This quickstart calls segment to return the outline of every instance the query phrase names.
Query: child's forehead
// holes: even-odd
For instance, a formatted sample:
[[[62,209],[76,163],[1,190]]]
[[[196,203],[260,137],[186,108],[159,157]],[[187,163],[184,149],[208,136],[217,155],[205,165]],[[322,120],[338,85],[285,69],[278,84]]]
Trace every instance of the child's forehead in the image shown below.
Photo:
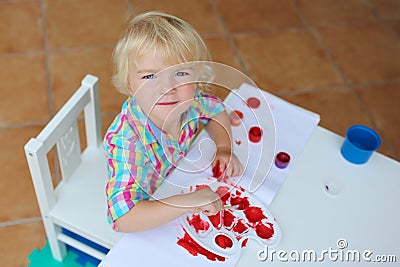
[[[142,51],[142,53],[131,53],[130,57],[135,68],[140,71],[145,70],[157,70],[159,71],[172,66],[176,66],[186,62],[178,55],[173,55],[166,53],[161,49],[147,49],[146,51]]]

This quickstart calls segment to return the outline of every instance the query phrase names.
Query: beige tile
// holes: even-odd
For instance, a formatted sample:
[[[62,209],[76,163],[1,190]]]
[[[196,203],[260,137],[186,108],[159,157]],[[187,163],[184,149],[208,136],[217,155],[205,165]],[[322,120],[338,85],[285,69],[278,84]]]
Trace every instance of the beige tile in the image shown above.
[[[36,198],[24,151],[24,145],[28,142],[30,138],[34,137],[38,134],[42,127],[23,127],[25,128],[3,129],[0,130],[0,140],[2,140],[2,149],[3,153],[0,154],[0,162],[3,167],[1,172],[0,181],[0,211],[1,209],[0,222],[26,218],[36,217],[40,216]],[[10,199],[12,202],[12,208],[10,208]]]
[[[302,22],[295,12],[289,1],[263,0],[249,0],[245,1],[239,0],[215,0],[221,15],[229,30],[233,32],[237,32],[261,30],[285,27],[302,26]]]
[[[2,94],[0,104],[0,125],[11,125],[48,120],[49,116],[45,60],[44,55],[39,55],[0,57],[0,71],[0,89]]]
[[[0,29],[0,54],[5,53],[23,52],[40,51],[44,49],[43,36],[40,14],[40,1],[17,2],[0,2],[0,16],[1,20]]]
[[[347,128],[354,124],[364,124],[372,127],[372,122],[370,122],[366,114],[362,110],[361,106],[357,102],[355,96],[347,89],[336,89],[338,90],[333,90],[314,92],[283,96],[284,99],[292,103],[310,110],[320,115],[321,118],[320,125],[337,133],[344,136]]]
[[[396,33],[400,36],[400,21],[396,21],[398,22],[393,22],[389,23],[389,24]]]
[[[51,88],[52,88],[54,106],[56,111],[60,109],[79,87],[83,78],[87,74],[91,74],[99,77],[100,85],[100,108],[102,113],[107,112],[113,113],[118,112],[123,101],[126,97],[122,94],[118,93],[111,83],[112,69],[111,56],[112,52],[112,48],[94,48],[92,49],[76,50],[64,52],[51,53],[49,57],[50,65]]]
[[[387,141],[393,148],[395,153],[394,157],[398,160],[400,160],[400,142],[399,138],[400,128],[400,116],[399,118],[400,110],[400,83],[393,83],[380,86],[376,86],[365,88],[356,89],[357,94],[368,110],[378,127],[383,136],[383,142]]]
[[[299,0],[294,1],[304,17],[311,25],[315,25],[332,24],[346,22],[358,22],[373,21],[377,20],[377,16],[374,14],[373,9],[369,4],[368,1],[362,0],[321,0],[317,1]]]
[[[89,46],[107,44],[114,44],[122,31],[126,20],[129,14],[127,5],[124,0],[117,0],[113,1],[103,0],[85,0],[87,1],[73,0],[66,1],[62,0],[46,0],[46,21],[48,41],[50,49],[66,47],[70,47]]]
[[[178,0],[171,1],[157,0],[148,1],[134,0],[129,0],[132,4],[135,14],[139,14],[144,12],[153,11],[160,11],[168,13],[176,16],[186,21],[192,25],[201,35],[205,36],[209,35],[222,34],[222,29],[212,8],[210,1],[206,0],[198,0],[194,1]]]
[[[378,11],[379,15],[386,19],[399,19],[400,17],[400,1],[396,0],[372,0],[371,2],[375,5]]]
[[[18,225],[9,226],[0,228],[0,240],[3,240],[0,243],[0,262],[1,266],[13,267],[17,267],[26,266],[30,263],[27,258],[30,253],[35,249],[42,249],[46,242],[46,237],[43,225],[41,221],[39,222],[35,222]]]
[[[209,38],[205,39],[205,41],[210,51],[212,57],[212,61],[228,65],[241,71],[243,71],[243,70],[240,65],[240,63],[238,59],[227,38]]]
[[[344,137],[348,127],[357,124],[362,124],[374,128],[372,121],[369,118],[362,108],[354,93],[347,89],[337,89],[339,90],[334,90],[296,94],[297,95],[283,96],[282,98],[294,104],[295,104],[319,114],[321,119],[319,125],[332,131]],[[389,155],[390,151],[388,144],[384,143],[379,151]]]
[[[248,68],[250,75],[258,85],[262,88],[275,93],[284,90],[295,90],[300,89],[339,85],[343,83],[339,75],[324,54],[311,34],[306,30],[301,30],[297,31],[289,31],[272,33],[255,35],[242,35],[235,37],[236,44],[244,61]]]
[[[325,45],[345,75],[351,83],[358,83],[372,81],[379,81],[389,79],[397,79],[400,75],[400,45],[398,36],[390,29],[384,25],[380,24],[370,24],[366,25],[357,25],[345,27],[327,28],[321,28],[317,30],[322,40],[323,45]]]

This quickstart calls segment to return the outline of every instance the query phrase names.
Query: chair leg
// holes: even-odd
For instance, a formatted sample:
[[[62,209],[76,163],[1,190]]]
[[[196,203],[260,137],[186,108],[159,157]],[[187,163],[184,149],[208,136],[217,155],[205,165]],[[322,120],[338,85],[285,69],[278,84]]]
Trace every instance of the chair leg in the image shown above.
[[[67,250],[66,245],[58,240],[58,235],[61,231],[61,227],[57,226],[58,225],[53,224],[51,220],[43,218],[44,219],[43,221],[47,237],[51,251],[53,258],[61,262],[64,258],[67,252]]]

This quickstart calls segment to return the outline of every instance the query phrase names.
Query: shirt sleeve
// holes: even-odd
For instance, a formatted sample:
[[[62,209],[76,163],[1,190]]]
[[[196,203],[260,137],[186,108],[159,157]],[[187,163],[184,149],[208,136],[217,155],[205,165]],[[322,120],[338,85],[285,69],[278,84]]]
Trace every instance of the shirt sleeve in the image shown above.
[[[200,122],[205,125],[209,122],[209,120],[221,112],[225,110],[225,108],[223,102],[218,98],[205,93],[200,94],[195,97],[198,99],[200,106],[199,104],[200,118]]]
[[[148,194],[142,189],[139,183],[141,177],[146,176],[146,158],[144,158],[144,154],[136,144],[135,140],[128,140],[123,136],[117,133],[108,132],[105,137],[103,145],[106,155],[109,179],[106,186],[106,190],[108,210],[108,220],[112,223],[130,210],[140,201],[149,198]]]

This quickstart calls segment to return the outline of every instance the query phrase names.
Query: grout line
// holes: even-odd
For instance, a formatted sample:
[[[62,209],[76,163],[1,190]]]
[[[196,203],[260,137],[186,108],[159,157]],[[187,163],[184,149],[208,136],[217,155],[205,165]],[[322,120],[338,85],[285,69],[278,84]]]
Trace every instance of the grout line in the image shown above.
[[[29,218],[14,220],[12,221],[0,222],[0,227],[6,227],[10,226],[26,224],[35,222],[39,222],[43,220],[42,219],[41,217],[32,217],[34,218]]]
[[[236,45],[233,37],[225,23],[222,17],[214,0],[209,0],[209,2],[213,10],[218,22],[219,22],[223,30],[224,35],[226,36],[231,47],[234,53],[239,64],[242,68],[245,74],[250,77],[249,70],[248,66],[247,65],[244,61],[241,55],[239,50]]]
[[[49,112],[50,118],[55,115],[54,114],[54,109],[52,104],[53,100],[51,86],[50,70],[49,55],[48,38],[47,34],[46,19],[45,13],[46,7],[46,3],[45,5],[44,0],[41,0],[40,3],[41,23],[42,24],[43,38],[44,47],[45,55],[46,76],[47,83],[48,101]]]
[[[342,79],[342,80],[345,84],[345,85],[349,86],[349,82],[347,78],[344,74],[343,72],[333,58],[331,54],[325,46],[324,46],[322,41],[320,37],[313,27],[312,27],[303,15],[293,0],[289,1],[293,8],[295,12],[309,31],[315,40],[325,56],[333,66],[336,71]]]
[[[125,0],[125,2],[127,5],[129,13],[129,16],[133,16],[134,14],[134,9],[132,4],[129,0]]]

